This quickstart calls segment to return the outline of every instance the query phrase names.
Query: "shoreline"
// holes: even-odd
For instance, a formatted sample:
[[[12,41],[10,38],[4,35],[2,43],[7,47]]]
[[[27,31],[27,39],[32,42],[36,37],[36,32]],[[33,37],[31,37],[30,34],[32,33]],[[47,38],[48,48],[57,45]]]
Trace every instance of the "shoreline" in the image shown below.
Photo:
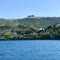
[[[28,38],[24,39],[25,38],[21,39],[0,39],[0,41],[26,41],[33,40],[31,41],[36,40],[60,40],[60,39],[26,39]]]

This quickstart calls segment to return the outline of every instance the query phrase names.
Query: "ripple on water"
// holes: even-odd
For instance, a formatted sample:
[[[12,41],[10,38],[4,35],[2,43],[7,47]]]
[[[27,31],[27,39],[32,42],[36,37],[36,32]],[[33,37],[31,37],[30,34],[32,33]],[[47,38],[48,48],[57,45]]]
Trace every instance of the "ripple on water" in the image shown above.
[[[60,60],[60,41],[2,41],[4,42],[0,42],[0,60]]]

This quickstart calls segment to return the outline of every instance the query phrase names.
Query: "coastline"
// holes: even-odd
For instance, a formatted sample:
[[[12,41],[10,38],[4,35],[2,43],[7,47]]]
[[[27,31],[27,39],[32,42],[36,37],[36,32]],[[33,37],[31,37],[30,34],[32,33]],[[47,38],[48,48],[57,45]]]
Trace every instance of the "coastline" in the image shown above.
[[[35,40],[60,40],[60,39],[38,39],[40,38],[34,39],[23,38],[21,39],[0,39],[0,41],[25,41],[29,40],[27,41],[32,40],[32,41]]]

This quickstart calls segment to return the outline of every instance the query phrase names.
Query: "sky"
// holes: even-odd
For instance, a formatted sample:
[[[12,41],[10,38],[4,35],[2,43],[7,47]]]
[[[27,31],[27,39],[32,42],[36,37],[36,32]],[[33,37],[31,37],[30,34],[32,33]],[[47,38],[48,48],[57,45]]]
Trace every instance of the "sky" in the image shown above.
[[[59,17],[60,15],[60,0],[0,0],[0,18],[21,18],[25,17],[29,15],[43,16],[49,16],[52,17],[50,16],[56,17],[54,16]]]

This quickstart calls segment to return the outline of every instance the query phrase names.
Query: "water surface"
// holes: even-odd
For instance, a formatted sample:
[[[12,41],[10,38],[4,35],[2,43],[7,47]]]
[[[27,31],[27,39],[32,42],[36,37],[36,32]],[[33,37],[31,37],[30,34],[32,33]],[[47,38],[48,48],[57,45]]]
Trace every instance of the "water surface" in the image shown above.
[[[47,41],[47,40],[42,41],[41,39],[41,41],[35,40],[31,41],[0,41],[0,60],[60,60],[60,41],[52,40],[54,41],[51,40]]]

